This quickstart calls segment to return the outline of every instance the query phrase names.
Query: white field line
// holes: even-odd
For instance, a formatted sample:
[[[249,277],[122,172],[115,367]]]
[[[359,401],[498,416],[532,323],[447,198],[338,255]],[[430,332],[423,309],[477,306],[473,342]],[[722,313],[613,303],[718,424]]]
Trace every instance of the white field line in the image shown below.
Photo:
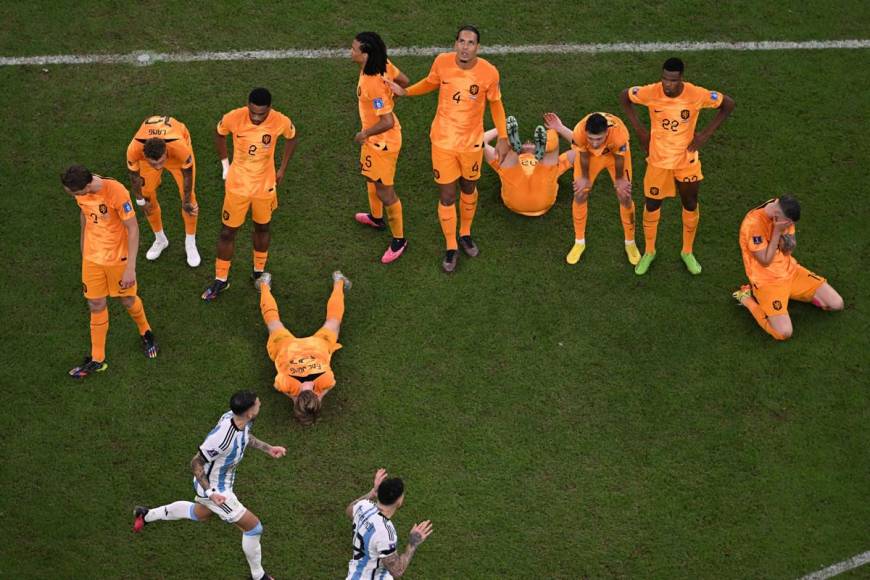
[[[870,563],[870,550],[823,569],[804,576],[799,580],[822,580],[833,577],[866,564]]]
[[[494,45],[481,47],[481,54],[490,55],[519,54],[588,54],[711,51],[767,51],[835,49],[870,49],[870,40],[864,39],[853,40],[802,41],[698,42],[668,42],[630,43],[524,45]],[[0,66],[88,64],[119,64],[148,65],[159,62],[243,61],[258,60],[306,59],[326,59],[349,58],[349,48],[336,49],[302,49],[167,53],[136,52],[123,54],[57,55],[18,57],[0,57]],[[391,56],[433,56],[450,49],[448,47],[393,47],[388,50]]]

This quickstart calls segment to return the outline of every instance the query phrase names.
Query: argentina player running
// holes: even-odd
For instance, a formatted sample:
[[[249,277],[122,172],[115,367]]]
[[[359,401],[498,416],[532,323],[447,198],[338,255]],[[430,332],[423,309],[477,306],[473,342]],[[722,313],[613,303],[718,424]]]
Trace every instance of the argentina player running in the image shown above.
[[[249,565],[252,578],[256,580],[272,579],[262,568],[260,538],[263,532],[263,527],[258,517],[240,503],[233,491],[236,469],[243,457],[247,447],[260,450],[275,458],[283,457],[286,453],[286,448],[269,445],[251,434],[252,423],[259,413],[260,401],[254,392],[240,391],[231,396],[230,403],[231,410],[223,414],[216,425],[207,436],[191,462],[194,478],[195,502],[179,501],[155,508],[136,507],[133,531],[138,532],[147,524],[155,521],[187,519],[201,521],[209,518],[213,512],[226,522],[234,524],[243,531],[242,548]]]
[[[373,489],[347,506],[346,514],[353,519],[353,556],[349,563],[347,580],[375,579],[380,580],[391,580],[404,574],[417,548],[432,532],[432,523],[427,520],[412,527],[407,547],[401,555],[397,552],[398,541],[395,528],[390,519],[404,503],[404,484],[400,478],[389,478],[385,469],[381,468],[375,473]]]

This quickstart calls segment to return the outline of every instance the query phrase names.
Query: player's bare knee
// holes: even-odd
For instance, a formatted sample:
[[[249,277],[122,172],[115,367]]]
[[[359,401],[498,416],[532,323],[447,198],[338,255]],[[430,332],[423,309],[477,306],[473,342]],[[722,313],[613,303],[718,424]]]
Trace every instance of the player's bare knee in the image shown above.
[[[662,202],[663,201],[647,197],[645,200],[645,207],[647,211],[653,212],[658,210],[662,206]]]
[[[469,194],[473,193],[475,190],[477,181],[473,181],[467,180],[463,178],[460,178],[459,183],[460,188],[462,193]]]
[[[224,225],[223,225],[220,232],[220,241],[225,242],[234,242],[238,228],[234,228]]]
[[[268,233],[270,229],[270,223],[264,223],[252,222],[254,231],[258,233]]]
[[[89,299],[87,301],[90,312],[96,313],[104,311],[107,307],[107,301],[105,297],[101,298]]]
[[[128,309],[132,308],[135,304],[136,298],[135,296],[126,296],[120,298],[120,301],[125,308]]]

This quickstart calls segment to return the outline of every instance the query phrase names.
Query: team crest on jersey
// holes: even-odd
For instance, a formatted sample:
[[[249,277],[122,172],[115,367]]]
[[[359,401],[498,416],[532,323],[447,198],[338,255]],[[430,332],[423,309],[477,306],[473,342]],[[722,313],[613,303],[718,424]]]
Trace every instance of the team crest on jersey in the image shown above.
[[[753,244],[758,245],[760,245],[762,242],[763,241],[761,236],[753,236],[752,240]]]
[[[264,134],[262,137],[262,142],[264,145],[268,145],[271,141],[272,138],[270,134]]]
[[[474,96],[478,94],[479,90],[479,86],[475,84],[474,84],[469,87],[469,93]]]
[[[659,195],[660,190],[659,189],[658,187],[651,187],[650,190],[650,195],[654,196]]]
[[[384,103],[382,98],[376,98],[374,99],[373,100],[373,107],[375,110],[379,110],[383,108],[384,107]]]
[[[108,213],[108,209],[106,205],[104,204],[100,204],[99,206],[99,210],[101,214],[105,214],[104,215]]]
[[[682,119],[685,120],[689,119],[690,115],[690,111],[686,109],[683,109],[680,114]]]
[[[438,169],[435,169],[433,168],[434,177],[437,179],[441,178],[440,177],[440,173]]]
[[[229,212],[226,210],[224,210],[222,214],[223,220],[225,221],[229,220],[230,216]]]
[[[779,300],[774,300],[772,305],[773,305],[774,310],[778,311],[782,309],[782,302]]]

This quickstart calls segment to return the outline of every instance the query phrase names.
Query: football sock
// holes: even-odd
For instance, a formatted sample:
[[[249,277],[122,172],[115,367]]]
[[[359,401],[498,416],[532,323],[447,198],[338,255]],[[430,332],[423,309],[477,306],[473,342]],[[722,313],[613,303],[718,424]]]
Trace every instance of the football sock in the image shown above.
[[[769,322],[767,316],[762,308],[754,298],[750,297],[742,302],[762,329],[777,340],[785,340],[786,337],[776,331]]]
[[[192,216],[190,215],[182,209],[181,212],[182,216],[185,226],[185,233],[189,236],[195,236],[197,228],[198,216],[196,215]]]
[[[231,264],[231,260],[224,260],[216,257],[215,266],[215,279],[222,281],[227,281],[230,268]]]
[[[655,253],[656,249],[655,247],[659,222],[661,215],[661,208],[654,211],[648,211],[645,206],[643,213],[643,223],[645,242],[644,252],[647,254],[651,254]]]
[[[401,200],[397,199],[395,203],[386,207],[387,218],[393,238],[404,238],[403,225],[403,217]]]
[[[144,517],[145,522],[149,523],[162,520],[169,521],[184,519],[188,519],[197,521],[194,511],[194,503],[187,501],[177,501],[170,504],[149,509],[148,513]]]
[[[137,295],[133,304],[127,311],[138,327],[139,334],[142,335],[151,328],[147,320],[142,301]]]
[[[547,139],[545,152],[548,153],[558,150],[559,143],[558,138],[559,140],[558,134],[555,130],[551,129],[547,131]]]
[[[280,320],[278,308],[276,301],[274,298],[268,285],[262,284],[260,292],[260,308],[265,323],[268,324],[272,322],[276,322]]]
[[[258,522],[256,527],[248,531],[243,533],[242,542],[242,548],[250,568],[251,574],[251,578],[258,579],[262,578],[265,573],[261,563],[261,547],[260,540],[263,530],[262,524]]]
[[[156,198],[153,194],[150,198],[151,204],[151,213],[145,215],[151,227],[152,231],[156,233],[163,231],[162,214],[161,208]]]
[[[585,239],[585,232],[587,221],[588,205],[588,201],[586,201],[579,203],[575,200],[572,204],[572,215],[576,240],[581,240]]]
[[[478,192],[476,187],[473,192],[469,194],[460,191],[460,236],[471,236],[471,231],[472,223],[476,212],[478,200]]]
[[[155,236],[155,239],[168,244],[168,240],[166,236],[164,231],[160,230],[154,232]]]
[[[343,317],[345,308],[344,301],[344,281],[341,279],[335,281],[331,295],[327,303],[326,314],[326,319],[332,319],[341,321]]]
[[[630,207],[626,208],[620,204],[619,207],[620,217],[624,232],[624,238],[627,243],[635,240],[635,206],[633,200]]]
[[[370,211],[372,218],[379,220],[383,219],[383,203],[377,195],[375,184],[372,182],[366,181]]]
[[[91,347],[91,357],[93,361],[101,362],[105,360],[105,348],[107,335],[109,327],[109,313],[107,308],[98,312],[91,312],[90,317]]]
[[[682,213],[683,239],[682,253],[685,254],[693,253],[693,245],[699,220],[699,204],[694,211],[688,211],[683,208]]]
[[[253,270],[257,272],[264,272],[268,256],[268,251],[262,252],[255,250],[253,252]]]
[[[438,214],[441,227],[445,240],[447,250],[457,250],[458,246],[456,234],[456,225],[457,219],[455,203],[448,206],[443,205],[439,201],[438,206]]]

